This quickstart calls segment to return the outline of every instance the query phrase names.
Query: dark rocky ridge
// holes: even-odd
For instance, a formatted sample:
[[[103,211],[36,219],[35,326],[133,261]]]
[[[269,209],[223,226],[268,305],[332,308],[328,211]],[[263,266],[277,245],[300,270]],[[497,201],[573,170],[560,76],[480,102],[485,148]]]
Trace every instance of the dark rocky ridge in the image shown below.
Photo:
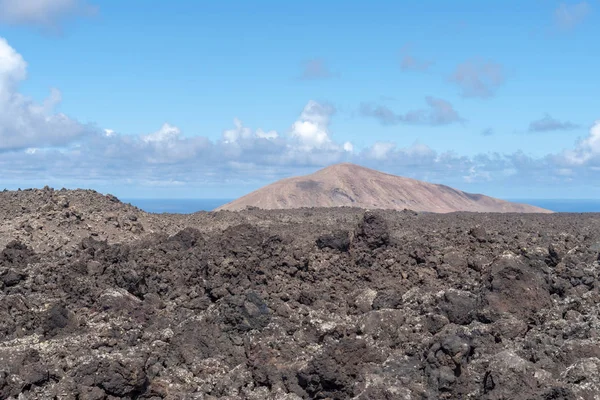
[[[593,399],[600,395],[600,298],[599,288],[600,214],[419,214],[407,211],[366,211],[351,208],[199,213],[190,216],[149,214],[92,191],[0,192],[0,398],[53,399],[327,399]]]

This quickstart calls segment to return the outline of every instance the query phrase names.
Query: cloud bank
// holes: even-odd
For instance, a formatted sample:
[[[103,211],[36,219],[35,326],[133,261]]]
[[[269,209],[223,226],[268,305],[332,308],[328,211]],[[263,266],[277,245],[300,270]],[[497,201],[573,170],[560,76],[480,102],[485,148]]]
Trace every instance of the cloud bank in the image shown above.
[[[54,88],[48,97],[41,103],[37,103],[18,92],[18,85],[27,77],[27,64],[20,55],[4,39],[0,38],[0,152],[4,150],[16,150],[29,147],[56,146],[67,144],[89,133],[91,129],[61,113],[54,112],[55,108],[61,101],[61,92]]]
[[[30,182],[62,182],[74,185],[94,186],[106,183],[133,186],[188,185],[193,188],[212,182],[232,182],[264,176],[274,179],[305,172],[339,162],[352,162],[419,179],[448,183],[509,182],[513,185],[519,184],[577,182],[584,183],[596,178],[600,165],[600,121],[595,122],[588,134],[569,149],[538,158],[531,157],[522,152],[511,154],[486,153],[468,157],[450,152],[439,152],[419,141],[408,147],[400,147],[392,142],[369,141],[362,147],[338,139],[332,129],[332,120],[336,111],[334,106],[310,100],[286,129],[279,131],[262,127],[248,127],[239,118],[215,140],[199,135],[186,134],[172,123],[165,123],[154,131],[139,135],[130,135],[81,123],[64,114],[55,111],[62,98],[58,90],[53,90],[44,102],[38,103],[20,93],[17,86],[27,77],[27,62],[4,39],[0,39],[0,175],[2,184],[25,186]],[[464,121],[449,102],[435,97],[426,97],[426,108],[397,114],[384,106],[369,104],[361,105],[361,113],[385,124],[409,124],[442,125]],[[569,124],[548,117],[533,125],[534,129],[548,129]]]

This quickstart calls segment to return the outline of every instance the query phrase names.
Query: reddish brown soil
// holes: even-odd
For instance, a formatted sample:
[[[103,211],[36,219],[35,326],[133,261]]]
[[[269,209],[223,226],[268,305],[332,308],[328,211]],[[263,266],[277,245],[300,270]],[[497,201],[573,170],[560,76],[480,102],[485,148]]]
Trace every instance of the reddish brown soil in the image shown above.
[[[468,193],[446,186],[393,175],[349,163],[342,163],[327,167],[309,175],[287,178],[268,185],[220,207],[219,210],[242,210],[249,206],[264,209],[294,209],[304,207],[335,207],[346,206],[373,209],[404,210],[408,209],[420,212],[431,212],[442,213],[462,211],[485,212],[551,213],[551,211],[529,205],[510,202],[479,194]]]

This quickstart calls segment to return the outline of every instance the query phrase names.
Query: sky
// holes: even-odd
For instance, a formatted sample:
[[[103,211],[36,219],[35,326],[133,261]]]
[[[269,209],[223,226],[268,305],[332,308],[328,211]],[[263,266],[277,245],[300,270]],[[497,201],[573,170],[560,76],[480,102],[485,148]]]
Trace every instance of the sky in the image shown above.
[[[381,1],[205,1],[0,0],[0,188],[54,187],[89,188],[127,198],[235,198],[284,177],[306,174],[338,162],[351,162],[382,171],[503,198],[600,198],[600,81],[598,73],[600,46],[600,0],[576,1]]]

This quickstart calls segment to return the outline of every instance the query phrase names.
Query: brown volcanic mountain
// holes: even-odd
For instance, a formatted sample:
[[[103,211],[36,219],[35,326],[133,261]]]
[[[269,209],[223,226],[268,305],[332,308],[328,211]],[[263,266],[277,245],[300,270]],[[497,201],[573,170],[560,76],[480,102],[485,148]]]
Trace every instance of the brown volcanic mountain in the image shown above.
[[[325,168],[310,175],[283,179],[253,192],[218,208],[217,210],[240,210],[250,206],[266,209],[287,209],[305,207],[333,207],[346,206],[376,209],[408,209],[420,211],[443,213],[459,211],[486,212],[549,213],[552,211],[529,205],[513,203],[478,194],[471,194],[442,185],[429,183],[408,178],[392,175],[349,163],[342,163]]]

